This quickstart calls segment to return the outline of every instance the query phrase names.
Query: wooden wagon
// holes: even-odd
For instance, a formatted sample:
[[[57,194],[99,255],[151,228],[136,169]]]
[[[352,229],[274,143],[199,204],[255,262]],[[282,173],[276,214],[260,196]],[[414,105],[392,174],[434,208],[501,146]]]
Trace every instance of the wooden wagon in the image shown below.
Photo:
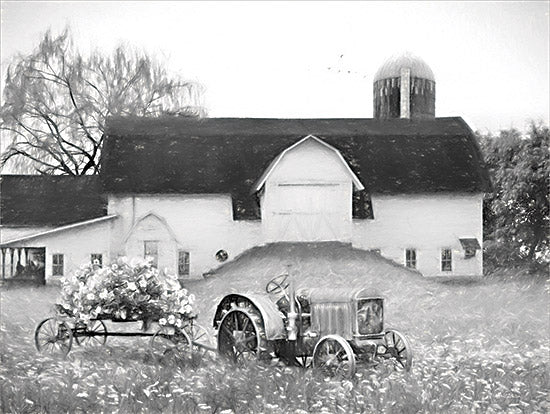
[[[215,348],[209,347],[210,337],[205,328],[196,323],[196,318],[187,319],[181,328],[158,325],[158,321],[152,321],[148,319],[121,319],[106,315],[85,322],[76,318],[59,313],[58,315],[46,318],[37,325],[34,335],[35,348],[40,352],[66,356],[70,351],[74,342],[78,345],[104,345],[109,337],[150,337],[150,345],[152,349],[163,354],[177,350],[184,351],[195,349],[215,351]],[[112,331],[108,330],[106,322],[125,323],[142,322],[142,330],[130,330]],[[150,325],[155,325],[157,329],[151,330]]]

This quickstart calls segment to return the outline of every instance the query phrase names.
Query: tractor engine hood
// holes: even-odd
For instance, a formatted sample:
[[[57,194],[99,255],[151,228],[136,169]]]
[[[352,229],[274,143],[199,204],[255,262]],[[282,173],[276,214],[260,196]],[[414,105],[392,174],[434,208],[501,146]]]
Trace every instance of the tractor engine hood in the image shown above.
[[[378,298],[378,296],[374,295],[365,288],[305,288],[297,291],[297,295],[301,296],[309,300],[311,304],[330,303],[350,303],[354,300],[368,298]]]

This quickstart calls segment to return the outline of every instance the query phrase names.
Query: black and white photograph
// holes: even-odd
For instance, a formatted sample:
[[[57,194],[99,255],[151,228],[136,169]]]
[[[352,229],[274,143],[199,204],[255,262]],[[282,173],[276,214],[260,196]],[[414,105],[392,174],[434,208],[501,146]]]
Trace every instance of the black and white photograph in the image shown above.
[[[205,414],[490,413],[549,413],[550,405],[550,1],[1,1],[0,6],[0,413],[201,413]]]

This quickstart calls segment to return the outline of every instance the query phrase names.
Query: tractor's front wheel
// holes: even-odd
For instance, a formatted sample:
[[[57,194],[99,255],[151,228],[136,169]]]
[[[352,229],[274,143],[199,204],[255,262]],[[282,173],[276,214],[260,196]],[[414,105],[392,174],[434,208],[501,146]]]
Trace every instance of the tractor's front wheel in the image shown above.
[[[251,361],[255,361],[262,359],[266,356],[267,344],[263,323],[260,313],[256,309],[251,306],[245,307],[235,306],[225,314],[219,323],[218,334],[218,350],[221,355],[238,364],[244,364]]]
[[[396,330],[387,330],[384,335],[384,341],[383,345],[378,347],[382,350],[377,350],[377,354],[384,358],[393,360],[395,367],[409,372],[412,366],[413,355],[411,345],[405,336]]]
[[[313,367],[318,369],[328,376],[333,377],[339,377],[350,378],[355,374],[356,366],[355,355],[349,343],[343,338],[337,335],[327,335],[319,340],[314,349],[313,354]]]

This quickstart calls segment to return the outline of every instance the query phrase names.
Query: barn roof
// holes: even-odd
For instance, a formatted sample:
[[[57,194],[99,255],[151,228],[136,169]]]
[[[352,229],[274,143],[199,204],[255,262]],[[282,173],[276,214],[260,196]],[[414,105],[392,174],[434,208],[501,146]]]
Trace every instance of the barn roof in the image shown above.
[[[109,118],[103,152],[102,176],[105,190],[110,193],[179,193],[200,194],[225,193],[233,196],[235,219],[259,218],[256,197],[250,195],[251,188],[274,159],[284,150],[306,136],[314,135],[337,149],[366,188],[366,192],[390,194],[446,192],[477,192],[490,190],[490,181],[473,133],[466,123],[459,117],[424,120],[395,119],[389,120],[363,119],[265,119],[243,118],[180,118],[176,117],[144,118]]]
[[[1,175],[0,180],[0,224],[7,226],[58,226],[87,220],[107,215],[107,201],[103,193],[99,176],[68,176],[58,175],[54,176],[36,175]]]

